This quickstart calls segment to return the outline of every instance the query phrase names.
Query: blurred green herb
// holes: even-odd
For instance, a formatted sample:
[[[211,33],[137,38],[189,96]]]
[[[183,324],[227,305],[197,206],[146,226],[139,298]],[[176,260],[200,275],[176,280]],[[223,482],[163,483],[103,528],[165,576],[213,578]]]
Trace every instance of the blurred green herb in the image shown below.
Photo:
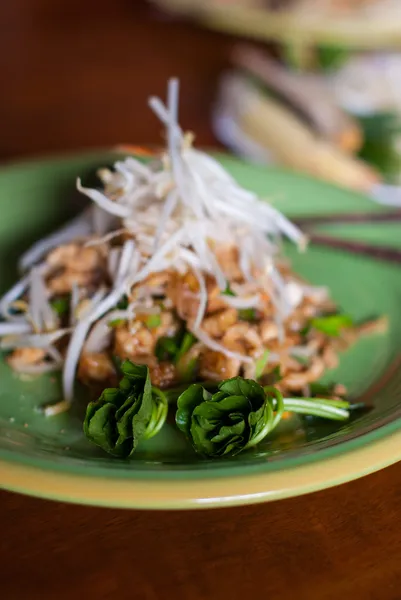
[[[198,369],[199,362],[197,358],[192,358],[186,361],[184,356],[180,361],[177,362],[177,371],[180,381],[187,383],[190,383],[196,380]]]
[[[186,331],[177,350],[173,360],[176,365],[178,374],[181,381],[186,382],[193,382],[196,378],[199,362],[198,357],[188,355],[188,353],[197,340],[195,336],[190,332]]]
[[[343,314],[334,314],[315,318],[310,321],[310,326],[319,331],[331,337],[337,337],[341,334],[342,330],[353,327],[354,323],[352,319],[349,315]]]
[[[231,289],[229,282],[228,281],[225,290],[222,292],[220,293],[223,295],[234,297],[236,296],[235,292]]]
[[[109,327],[114,328],[118,327],[122,325],[126,322],[126,320],[121,318],[117,318],[108,322]]]
[[[252,308],[247,308],[249,309],[241,309],[238,311],[238,315],[239,319],[246,321],[254,321],[257,319],[257,315],[256,310]]]
[[[195,336],[190,332],[186,331],[181,341],[173,360],[177,363],[191,348],[195,344],[197,340]]]
[[[155,354],[159,361],[164,361],[168,360],[177,364],[196,342],[196,337],[191,333],[182,328],[174,337],[163,336],[158,339],[155,350]]]
[[[71,296],[67,295],[65,296],[61,296],[53,299],[50,303],[51,306],[58,316],[62,316],[66,315],[69,311],[70,307],[70,297]]]
[[[348,61],[351,56],[351,52],[348,48],[340,46],[321,46],[316,48],[316,56],[317,66],[324,71],[333,71],[340,68]]]
[[[148,316],[146,320],[146,324],[149,329],[154,329],[160,326],[162,321],[161,322],[161,318],[159,314],[152,314]]]
[[[128,296],[124,294],[121,299],[118,303],[117,305],[117,309],[121,310],[125,310],[128,308],[129,302]]]
[[[397,140],[400,136],[401,132],[401,120],[399,116],[394,113],[388,112],[384,112],[357,117],[362,129],[364,141],[363,145],[358,155],[369,164],[377,168],[380,173],[390,182],[395,182],[401,171],[401,157],[396,145]]]
[[[118,356],[114,354],[111,357],[112,362],[115,369],[116,373],[122,375],[122,368],[123,360]]]
[[[155,355],[159,361],[172,361],[178,351],[178,348],[176,339],[172,337],[162,336],[157,341],[155,349]]]

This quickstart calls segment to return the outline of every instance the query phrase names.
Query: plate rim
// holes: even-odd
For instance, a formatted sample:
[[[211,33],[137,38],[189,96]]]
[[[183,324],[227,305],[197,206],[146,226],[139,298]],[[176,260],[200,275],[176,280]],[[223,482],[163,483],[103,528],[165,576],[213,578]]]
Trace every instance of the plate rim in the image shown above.
[[[380,470],[401,460],[401,428],[395,432],[364,446],[334,456],[289,468],[266,473],[188,480],[163,480],[119,479],[102,476],[88,477],[71,473],[43,469],[0,459],[1,487],[7,490],[42,498],[78,504],[119,508],[150,509],[187,509],[238,506],[283,499],[319,491],[355,480]]]

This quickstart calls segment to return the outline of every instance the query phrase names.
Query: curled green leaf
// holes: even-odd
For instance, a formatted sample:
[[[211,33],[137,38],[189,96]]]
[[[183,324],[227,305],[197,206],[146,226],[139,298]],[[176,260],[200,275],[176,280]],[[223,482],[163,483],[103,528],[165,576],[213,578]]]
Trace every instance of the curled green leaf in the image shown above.
[[[183,432],[190,441],[196,452],[206,457],[212,458],[226,456],[233,456],[258,443],[274,428],[278,421],[275,417],[275,411],[274,407],[279,405],[280,415],[282,411],[281,395],[276,389],[272,395],[270,389],[265,391],[256,381],[236,377],[222,382],[218,386],[217,392],[212,394],[199,384],[192,385],[179,396],[177,402],[176,425]]]
[[[132,455],[141,439],[149,439],[158,433],[165,421],[168,409],[167,400],[162,391],[152,387],[149,372],[149,368],[145,365],[136,365],[127,360],[120,366],[123,376],[118,388],[108,388],[104,390],[98,400],[88,404],[84,424],[84,433],[89,440],[110,454],[124,458]]]
[[[310,415],[331,420],[344,421],[348,419],[351,407],[348,401],[319,398],[284,398],[278,389],[272,386],[263,387],[255,381],[237,377],[219,383],[214,394],[208,391],[200,384],[194,384],[182,392],[177,401],[176,425],[186,435],[196,452],[208,458],[216,458],[235,455],[258,444],[277,427],[285,410],[304,415]]]

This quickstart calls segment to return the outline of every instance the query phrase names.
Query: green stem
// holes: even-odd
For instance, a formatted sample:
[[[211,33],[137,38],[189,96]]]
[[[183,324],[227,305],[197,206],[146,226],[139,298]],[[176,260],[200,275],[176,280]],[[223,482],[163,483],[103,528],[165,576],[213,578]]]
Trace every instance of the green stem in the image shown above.
[[[156,387],[152,386],[153,404],[151,418],[147,426],[142,439],[150,439],[156,435],[160,431],[164,424],[167,418],[168,412],[168,399],[165,393]]]
[[[167,418],[168,412],[168,405],[167,401],[164,402],[159,404],[158,409],[157,422],[152,432],[151,437],[154,437],[160,431],[164,424]]]
[[[329,400],[317,398],[283,398],[280,392],[275,387],[265,386],[264,389],[266,396],[265,404],[266,416],[266,421],[265,425],[258,435],[247,444],[245,448],[249,448],[258,444],[270,433],[274,430],[281,420],[283,412],[285,411],[339,421],[343,421],[349,419],[349,413],[347,409],[351,406],[348,402],[339,400]]]
[[[273,430],[277,426],[280,421],[285,410],[284,400],[282,394],[275,387],[271,386],[265,386],[263,389],[267,397],[271,396],[275,399],[274,412],[275,410],[274,422],[272,428]]]
[[[143,439],[149,439],[152,437],[152,433],[155,426],[157,422],[158,408],[158,403],[153,402],[151,416],[146,428],[146,429],[143,435]]]
[[[263,389],[265,393],[265,415],[266,421],[265,425],[258,435],[249,442],[246,447],[248,448],[256,445],[262,441],[266,436],[274,430],[279,423],[282,417],[282,415],[285,409],[285,404],[281,392],[272,386],[265,386]]]
[[[291,412],[335,420],[341,421],[349,419],[349,403],[345,401],[341,401],[318,399],[288,398],[284,398],[284,404],[285,410]]]

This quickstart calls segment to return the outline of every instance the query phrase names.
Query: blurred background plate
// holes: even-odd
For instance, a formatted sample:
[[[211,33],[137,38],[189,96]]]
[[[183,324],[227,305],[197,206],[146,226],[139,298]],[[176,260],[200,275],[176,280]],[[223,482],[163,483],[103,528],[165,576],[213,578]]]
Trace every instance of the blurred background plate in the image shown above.
[[[339,2],[335,0],[152,0],[155,4],[176,14],[186,15],[196,19],[208,27],[233,34],[249,37],[264,41],[275,41],[297,43],[345,44],[355,48],[388,48],[401,43],[401,7],[398,0],[345,0]]]
[[[129,462],[111,459],[86,441],[81,430],[85,399],[81,397],[69,413],[46,419],[40,411],[41,405],[60,398],[59,380],[51,376],[22,381],[2,362],[0,366],[0,461],[1,483],[6,488],[41,496],[75,502],[113,506],[159,508],[215,506],[248,503],[297,495],[341,483],[381,468],[401,458],[401,371],[398,367],[401,344],[401,323],[399,316],[401,293],[401,273],[399,266],[341,252],[312,247],[306,255],[291,254],[295,269],[314,283],[328,285],[336,302],[356,320],[387,314],[391,323],[387,333],[366,338],[342,356],[340,367],[327,375],[326,381],[344,382],[353,398],[364,400],[374,408],[342,426],[295,419],[286,422],[273,438],[251,451],[235,458],[207,462],[198,458],[173,426],[166,426],[161,434],[143,445]],[[96,167],[113,164],[118,154],[105,151],[15,165],[0,170],[0,201],[2,208],[0,231],[0,287],[2,292],[17,276],[15,268],[17,256],[27,246],[77,209],[81,203],[74,190],[75,176],[80,175],[86,183],[93,179]],[[220,154],[220,160],[242,185],[269,199],[291,217],[321,212],[374,211],[378,208],[361,195],[274,168],[253,166]],[[353,231],[353,237],[401,246],[397,229],[384,224],[367,223]],[[334,227],[336,234],[347,236],[347,224]]]
[[[262,164],[274,163],[350,189],[361,191],[389,204],[401,204],[401,190],[388,187],[401,185],[401,4],[396,0],[204,0],[155,0],[155,4],[171,17],[183,18],[208,27],[237,36],[220,79],[212,113],[213,130],[219,141],[239,156]]]

